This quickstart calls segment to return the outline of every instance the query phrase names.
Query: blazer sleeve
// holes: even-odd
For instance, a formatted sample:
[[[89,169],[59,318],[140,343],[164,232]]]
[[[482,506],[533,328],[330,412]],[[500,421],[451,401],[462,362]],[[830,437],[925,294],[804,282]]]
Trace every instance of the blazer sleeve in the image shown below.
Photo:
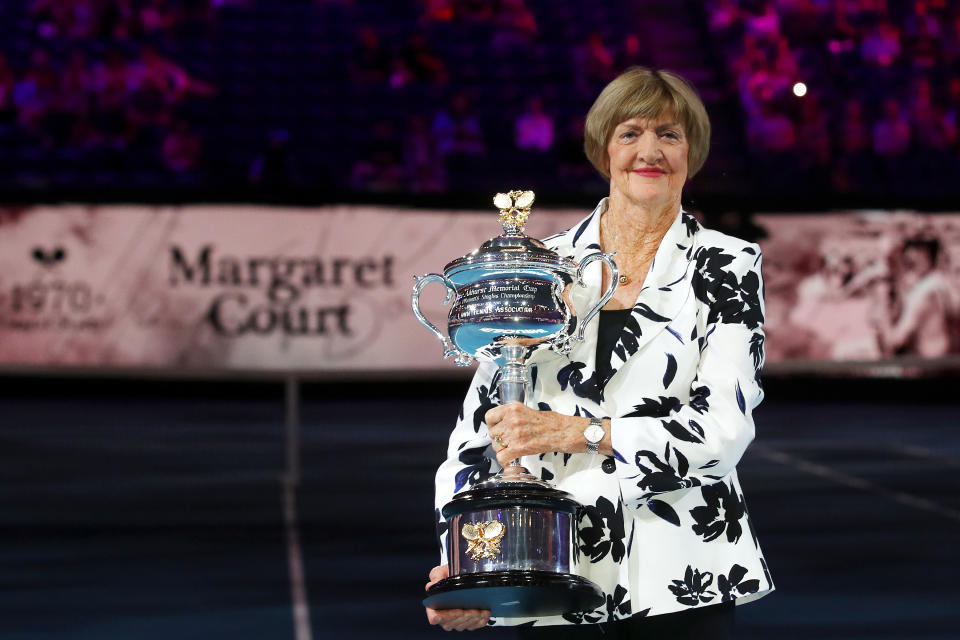
[[[449,440],[446,458],[437,470],[435,485],[435,518],[442,565],[447,563],[447,524],[441,513],[443,506],[457,493],[498,473],[502,468],[497,461],[484,417],[486,412],[496,406],[494,389],[499,375],[498,367],[490,363],[481,363],[476,372]]]
[[[752,243],[738,253],[729,266],[706,281],[699,292],[693,284],[698,300],[707,299],[709,308],[705,333],[699,340],[700,357],[690,391],[690,399],[665,416],[612,418],[611,434],[618,479],[624,503],[638,509],[654,495],[717,482],[734,469],[755,434],[752,413],[764,397],[759,375],[764,359],[762,327],[764,312],[760,248]]]

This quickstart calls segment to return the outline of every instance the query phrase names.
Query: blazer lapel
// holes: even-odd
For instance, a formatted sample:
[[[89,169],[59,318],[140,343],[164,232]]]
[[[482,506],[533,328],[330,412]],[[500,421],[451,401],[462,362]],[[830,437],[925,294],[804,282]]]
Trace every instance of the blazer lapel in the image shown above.
[[[558,381],[564,389],[570,385],[576,395],[594,400],[599,404],[603,399],[604,388],[626,361],[663,330],[669,330],[682,343],[683,337],[669,326],[691,291],[691,275],[689,271],[695,238],[699,225],[691,215],[681,210],[661,242],[637,300],[613,350],[610,375],[603,380],[597,378],[596,349],[599,319],[596,315],[586,328],[583,342],[575,342],[569,356],[570,362],[559,371]],[[590,215],[564,234],[570,244],[562,243],[558,251],[578,262],[592,253],[600,253],[600,219],[608,205],[605,197]],[[581,318],[598,303],[602,295],[603,264],[598,262],[589,266],[584,275],[585,287],[573,286],[571,296],[576,312]]]
[[[662,240],[635,304],[614,348],[611,357],[611,373],[607,379],[600,382],[602,388],[614,376],[627,360],[639,351],[651,340],[661,332],[667,330],[682,344],[684,340],[680,333],[670,326],[692,290],[689,269],[692,261],[694,238],[699,226],[695,219],[682,209]],[[669,363],[665,380],[669,376]]]
[[[578,396],[592,399],[599,404],[601,397],[601,388],[596,377],[596,342],[598,330],[598,318],[596,315],[586,328],[583,342],[574,342],[569,357],[570,362],[559,371],[558,381],[564,389],[569,385]],[[578,263],[591,254],[602,252],[599,240],[600,218],[607,206],[607,199],[604,197],[589,216],[565,233],[569,240],[567,255]],[[578,286],[575,282],[570,294],[578,320],[583,318],[599,301],[602,295],[602,278],[604,266],[598,261],[587,267],[584,274],[585,287]]]

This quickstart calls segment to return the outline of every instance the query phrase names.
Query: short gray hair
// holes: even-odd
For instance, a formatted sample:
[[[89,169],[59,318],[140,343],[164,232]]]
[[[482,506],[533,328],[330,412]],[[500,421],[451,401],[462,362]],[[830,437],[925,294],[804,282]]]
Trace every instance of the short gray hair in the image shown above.
[[[657,119],[665,113],[671,113],[683,127],[689,145],[688,156],[688,177],[692,177],[702,168],[709,152],[711,126],[706,110],[694,87],[687,81],[678,75],[668,71],[654,70],[636,66],[628,69],[608,84],[602,91],[590,109],[586,119],[584,137],[584,150],[591,163],[605,178],[610,179],[607,146],[613,131],[617,125],[632,118]]]

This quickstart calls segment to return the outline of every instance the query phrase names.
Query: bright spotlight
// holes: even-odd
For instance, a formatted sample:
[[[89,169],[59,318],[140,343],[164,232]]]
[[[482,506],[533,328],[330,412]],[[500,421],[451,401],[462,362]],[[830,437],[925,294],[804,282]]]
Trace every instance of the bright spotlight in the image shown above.
[[[798,97],[803,97],[807,92],[807,86],[801,82],[797,82],[793,87],[793,93]]]

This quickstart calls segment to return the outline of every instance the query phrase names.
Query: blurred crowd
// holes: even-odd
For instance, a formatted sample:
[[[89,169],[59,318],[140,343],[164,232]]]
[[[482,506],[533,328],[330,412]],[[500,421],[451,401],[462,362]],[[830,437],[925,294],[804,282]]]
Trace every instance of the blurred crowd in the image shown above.
[[[271,188],[323,186],[363,193],[468,193],[483,182],[521,175],[586,194],[603,187],[582,152],[583,116],[599,89],[629,65],[682,66],[715,86],[707,105],[729,138],[716,147],[747,166],[748,183],[769,193],[944,195],[957,190],[950,177],[960,171],[960,4],[946,0],[707,0],[703,3],[678,3],[672,21],[651,13],[643,0],[588,4],[567,0],[418,0],[408,3],[366,0],[300,0],[276,5],[266,0],[29,0],[0,7],[0,170],[19,167],[15,154],[44,156],[39,172],[54,173],[63,162],[129,167],[152,163],[165,175],[203,180],[242,181]],[[700,52],[671,52],[669,26],[683,23],[695,31]],[[742,107],[743,146],[725,104],[716,86],[737,96]],[[722,175],[725,167],[708,166],[703,176]],[[221,39],[228,14],[232,31]]]
[[[946,0],[709,0],[709,24],[723,51],[744,109],[749,146],[775,182],[790,187],[800,183],[841,193],[872,191],[920,194],[952,191],[948,178],[960,169],[960,4]]]
[[[24,8],[30,36],[18,59],[0,50],[0,134],[11,134],[31,145],[65,155],[96,157],[100,161],[111,158],[121,165],[127,152],[149,155],[170,172],[181,173],[197,170],[203,151],[202,138],[193,127],[185,108],[191,101],[215,95],[215,86],[190,74],[184,67],[162,53],[157,43],[174,42],[186,33],[211,29],[211,5],[204,2],[174,2],[170,0],[30,0]]]
[[[615,37],[585,28],[576,42],[563,44],[563,59],[555,59],[555,35],[544,31],[526,0],[420,0],[414,31],[386,44],[387,38],[371,24],[357,28],[355,49],[350,61],[351,86],[420,96],[417,113],[399,119],[382,118],[372,125],[369,152],[354,161],[349,182],[354,190],[379,192],[406,191],[417,193],[443,192],[458,185],[450,174],[464,175],[489,156],[492,149],[509,149],[518,162],[534,171],[545,166],[563,178],[582,180],[592,175],[582,151],[583,114],[597,92],[623,69],[642,62],[640,39],[623,24]],[[470,34],[467,40],[446,49],[432,44],[452,29],[459,34]],[[490,56],[485,70],[461,63],[471,54],[457,49],[462,45],[479,57]],[[551,100],[558,90],[556,74],[562,70],[563,80],[559,90],[572,94],[576,107],[570,108],[570,100]],[[478,95],[478,88],[488,84],[500,97],[491,110],[488,96]],[[541,68],[540,82],[526,86],[521,75]],[[557,3],[558,12],[565,8],[572,24],[577,20],[568,3]]]

